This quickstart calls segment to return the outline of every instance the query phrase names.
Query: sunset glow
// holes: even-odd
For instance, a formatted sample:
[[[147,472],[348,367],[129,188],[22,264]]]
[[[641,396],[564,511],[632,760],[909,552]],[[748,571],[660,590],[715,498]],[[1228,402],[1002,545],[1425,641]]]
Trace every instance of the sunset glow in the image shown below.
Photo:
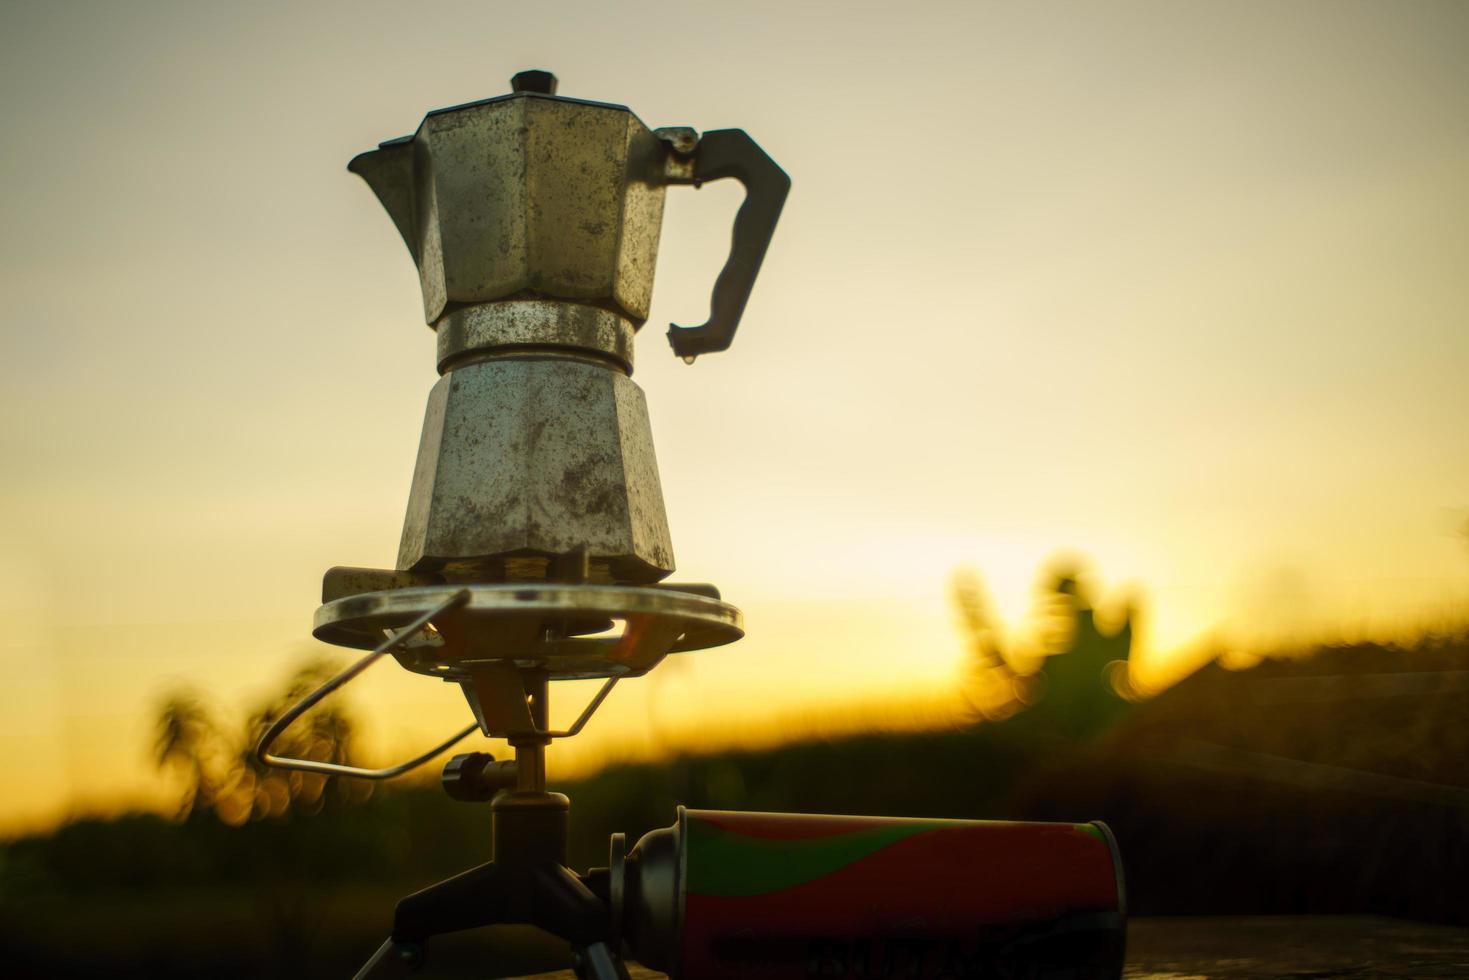
[[[948,593],[955,568],[972,568],[1008,630],[1024,635],[1038,577],[1057,554],[1079,556],[1094,577],[1099,605],[1136,608],[1138,676],[1161,686],[1216,652],[1273,649],[1311,638],[1389,636],[1462,619],[1469,606],[1469,60],[1469,7],[1457,3],[1119,4],[598,4],[569,0],[553,7],[437,3],[432,18],[410,5],[12,4],[0,14],[4,330],[0,337],[0,660],[8,693],[0,759],[8,778],[0,829],[38,825],[79,810],[159,804],[172,790],[150,761],[150,708],[161,691],[186,681],[230,715],[267,694],[305,653],[323,570],[393,563],[435,354],[412,264],[389,220],[345,164],[357,152],[411,131],[426,110],[502,93],[513,71],[542,66],[560,75],[563,95],[627,104],[652,126],[743,127],[793,176],[792,194],[734,347],[686,367],[667,350],[664,325],[702,316],[726,249],[737,186],[670,191],[652,315],[640,337],[634,379],[646,390],[680,581],[715,583],[747,616],[745,641],[673,661],[620,688],[583,737],[551,754],[553,778],[607,759],[859,728],[943,723],[965,654]],[[469,720],[459,693],[385,663],[353,695],[374,754],[399,755]],[[569,722],[590,692],[581,683],[556,690],[555,720]]]

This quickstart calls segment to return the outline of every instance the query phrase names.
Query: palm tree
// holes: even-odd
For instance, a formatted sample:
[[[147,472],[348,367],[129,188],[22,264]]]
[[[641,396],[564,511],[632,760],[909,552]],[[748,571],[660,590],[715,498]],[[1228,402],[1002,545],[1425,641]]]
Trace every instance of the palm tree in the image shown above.
[[[216,752],[218,731],[210,715],[194,692],[181,689],[169,693],[160,701],[155,724],[155,764],[160,770],[172,767],[184,771],[187,782],[178,813],[180,819],[186,818],[197,809],[212,805],[216,785],[210,771],[210,763]]]
[[[1022,706],[1016,695],[1023,680],[1017,676],[1006,657],[1000,624],[992,610],[987,592],[980,577],[973,569],[960,568],[950,577],[951,597],[958,615],[960,628],[968,651],[960,691],[975,719],[1001,721],[1013,716]]]
[[[178,810],[179,819],[212,807],[226,823],[239,824],[254,818],[283,816],[292,809],[315,813],[326,804],[328,793],[346,803],[369,797],[371,786],[308,773],[282,771],[264,766],[254,752],[261,736],[287,709],[337,672],[334,661],[316,657],[299,667],[283,690],[246,716],[243,731],[225,738],[195,692],[183,688],[169,693],[158,704],[155,726],[155,763],[159,769],[177,769],[186,775],[186,788]],[[283,755],[348,765],[355,763],[355,726],[350,711],[339,703],[317,706],[277,744],[276,751]]]
[[[314,812],[325,803],[327,791],[350,801],[370,795],[370,784],[341,783],[335,778],[305,773],[270,770],[260,764],[253,750],[262,734],[295,703],[335,674],[339,666],[329,658],[316,658],[301,664],[282,692],[255,710],[247,719],[245,737],[236,762],[256,796],[255,816],[281,815],[292,807]],[[276,744],[277,754],[345,765],[354,764],[354,726],[349,711],[339,703],[326,703],[315,708]]]

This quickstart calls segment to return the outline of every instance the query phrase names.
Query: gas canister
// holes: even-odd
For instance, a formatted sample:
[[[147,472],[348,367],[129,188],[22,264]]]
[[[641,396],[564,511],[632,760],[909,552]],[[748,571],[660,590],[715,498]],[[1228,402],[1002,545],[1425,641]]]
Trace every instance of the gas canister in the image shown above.
[[[958,980],[962,978],[1116,978],[1121,976],[1125,934],[1125,902],[1122,869],[1114,838],[1103,823],[1000,822],[680,810],[675,825],[650,832],[627,854],[621,834],[613,838],[608,888],[614,927],[636,960],[680,980],[801,980],[850,977],[856,980]]]

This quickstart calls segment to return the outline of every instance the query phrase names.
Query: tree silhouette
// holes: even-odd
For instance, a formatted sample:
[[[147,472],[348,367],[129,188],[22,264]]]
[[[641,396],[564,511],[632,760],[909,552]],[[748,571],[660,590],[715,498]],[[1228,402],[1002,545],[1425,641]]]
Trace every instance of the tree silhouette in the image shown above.
[[[1013,716],[1024,704],[1028,681],[1011,667],[1007,657],[1000,625],[992,610],[988,594],[978,574],[970,568],[961,568],[951,576],[951,597],[957,612],[967,651],[960,690],[972,713],[978,718],[996,722]]]
[[[1031,723],[1070,741],[1086,741],[1108,727],[1127,710],[1116,681],[1124,677],[1132,643],[1132,611],[1129,607],[1114,630],[1099,626],[1076,559],[1054,560],[1044,577],[1028,629],[1015,638],[1005,638],[979,576],[971,569],[960,569],[951,577],[951,594],[968,651],[960,689],[975,717],[1000,722],[1027,708],[1032,710]]]
[[[1056,565],[1049,573],[1050,582],[1043,590],[1043,602],[1048,620],[1048,655],[1045,662],[1046,694],[1039,707],[1041,716],[1055,731],[1071,741],[1086,741],[1109,727],[1127,711],[1127,704],[1115,686],[1112,665],[1127,665],[1133,641],[1132,612],[1129,608],[1114,630],[1100,627],[1090,595],[1075,564],[1067,562]]]
[[[328,658],[312,658],[296,669],[282,691],[247,713],[242,730],[232,737],[221,731],[196,694],[187,690],[173,691],[160,702],[156,717],[155,762],[160,769],[175,768],[185,773],[187,781],[179,811],[180,819],[211,808],[224,822],[237,825],[252,819],[284,816],[293,810],[312,814],[335,802],[353,802],[370,796],[371,784],[267,767],[256,758],[254,748],[263,734],[286,710],[336,672],[336,664]],[[348,710],[339,701],[315,708],[276,743],[277,754],[347,765],[354,764],[356,726]]]
[[[187,689],[178,689],[167,694],[159,704],[155,728],[154,758],[158,769],[174,768],[183,772],[186,780],[184,792],[178,811],[178,818],[185,819],[197,810],[212,807],[218,785],[211,771],[219,738],[218,730],[211,716],[196,693]]]

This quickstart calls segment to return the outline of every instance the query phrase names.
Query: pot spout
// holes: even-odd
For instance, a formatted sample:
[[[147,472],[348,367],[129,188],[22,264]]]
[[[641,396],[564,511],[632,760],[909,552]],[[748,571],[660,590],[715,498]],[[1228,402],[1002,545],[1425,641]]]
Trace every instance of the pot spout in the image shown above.
[[[420,249],[414,217],[413,194],[414,186],[413,137],[404,137],[382,143],[377,149],[359,154],[348,164],[348,169],[365,180],[389,214],[416,262],[420,259]]]

